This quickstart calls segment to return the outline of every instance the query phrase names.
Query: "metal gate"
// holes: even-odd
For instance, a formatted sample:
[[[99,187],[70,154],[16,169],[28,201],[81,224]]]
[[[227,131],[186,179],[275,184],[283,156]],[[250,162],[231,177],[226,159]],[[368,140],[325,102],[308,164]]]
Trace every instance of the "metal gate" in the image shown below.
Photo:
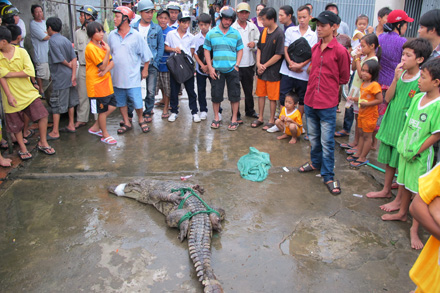
[[[417,37],[420,17],[421,15],[423,0],[413,0],[409,1],[405,1],[404,10],[408,15],[410,17],[415,19],[412,23],[408,23],[408,28],[405,37]]]

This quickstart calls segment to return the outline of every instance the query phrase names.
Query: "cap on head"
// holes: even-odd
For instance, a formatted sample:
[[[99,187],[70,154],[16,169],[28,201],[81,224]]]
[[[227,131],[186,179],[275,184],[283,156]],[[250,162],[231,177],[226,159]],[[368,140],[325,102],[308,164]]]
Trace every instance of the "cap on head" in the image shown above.
[[[312,19],[313,22],[318,21],[323,24],[327,24],[331,23],[336,24],[340,23],[340,18],[334,13],[330,11],[324,11],[320,13],[318,17]]]
[[[177,19],[178,21],[182,21],[186,19],[190,20],[191,18],[191,16],[189,12],[187,11],[183,11],[179,13]]]
[[[403,21],[409,22],[413,22],[414,20],[414,19],[409,17],[405,11],[401,10],[393,10],[393,11],[389,13],[387,20],[388,23],[397,23]]]
[[[98,17],[98,12],[95,7],[94,7],[90,5],[86,5],[82,6],[76,11],[84,13],[93,17],[93,18],[95,21]]]
[[[158,10],[157,13],[157,17],[158,17],[162,14],[164,13],[168,15],[169,18],[170,16],[169,12],[165,9],[162,8]]]
[[[115,13],[120,13],[124,16],[128,17],[129,20],[132,20],[134,17],[134,13],[129,7],[123,6],[119,6],[112,11]]]
[[[166,7],[167,10],[178,10],[179,12],[181,11],[181,7],[180,7],[179,3],[175,2],[171,1],[173,2],[169,2]]]
[[[251,12],[251,8],[249,4],[246,2],[242,2],[238,4],[236,8],[237,13],[243,11]]]
[[[330,7],[335,7],[339,13],[339,9],[336,3],[331,3],[333,2],[326,4],[325,9],[326,10]]]
[[[154,5],[151,0],[142,0],[137,4],[138,10],[139,12],[153,10],[155,9]]]

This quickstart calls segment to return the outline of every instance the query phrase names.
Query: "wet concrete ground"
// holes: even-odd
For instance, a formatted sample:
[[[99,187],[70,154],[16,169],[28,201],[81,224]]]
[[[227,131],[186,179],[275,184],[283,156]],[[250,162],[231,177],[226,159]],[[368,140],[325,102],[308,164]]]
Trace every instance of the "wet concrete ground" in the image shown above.
[[[6,182],[0,186],[0,227],[3,232],[0,237],[0,292],[202,292],[189,256],[186,242],[179,243],[177,230],[166,227],[164,217],[152,207],[108,194],[106,187],[142,177],[180,181],[180,176],[193,175],[190,181],[204,186],[207,191],[204,198],[209,204],[222,207],[227,211],[223,231],[212,238],[212,266],[226,292],[406,292],[415,288],[407,274],[419,253],[409,247],[409,223],[381,221],[382,212],[378,206],[389,201],[366,199],[365,193],[380,189],[383,175],[367,166],[357,170],[350,169],[341,148],[336,147],[336,176],[341,181],[343,192],[338,196],[331,195],[316,174],[299,174],[295,168],[309,160],[309,143],[302,139],[295,145],[289,145],[287,140],[278,141],[276,135],[250,127],[250,118],[235,132],[227,131],[230,105],[224,103],[224,123],[218,131],[209,129],[212,114],[210,101],[208,120],[197,124],[191,122],[187,100],[181,100],[179,120],[172,124],[160,118],[160,110],[156,108],[151,133],[142,134],[139,127],[123,135],[116,135],[119,114],[112,115],[108,122],[110,132],[118,141],[117,146],[103,145],[97,137],[87,133],[87,127],[80,128],[76,134],[62,134],[61,140],[50,142],[58,153],[52,157],[33,151],[34,158],[13,171]],[[238,159],[247,153],[251,146],[270,154],[272,165],[267,179],[259,184],[241,178],[236,166]],[[342,122],[343,114],[338,114],[338,127]],[[360,198],[353,196],[355,192],[365,196]],[[285,165],[291,172],[282,171]]]

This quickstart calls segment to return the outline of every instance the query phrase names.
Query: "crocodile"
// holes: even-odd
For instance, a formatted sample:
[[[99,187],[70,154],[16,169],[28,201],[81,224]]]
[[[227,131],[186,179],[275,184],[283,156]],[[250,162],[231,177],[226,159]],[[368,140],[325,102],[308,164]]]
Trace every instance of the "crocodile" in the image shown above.
[[[120,184],[116,186],[110,186],[108,191],[116,195],[131,198],[143,203],[153,205],[158,211],[166,216],[166,224],[170,227],[176,227],[181,230],[178,237],[181,242],[188,238],[189,253],[200,281],[204,287],[204,292],[218,293],[223,292],[223,288],[217,279],[211,266],[211,243],[212,229],[221,233],[221,222],[224,218],[225,213],[223,209],[215,208],[210,213],[206,212],[208,208],[199,196],[204,193],[204,189],[200,186],[181,182],[145,179],[139,179],[128,183]],[[188,217],[188,212],[192,213],[192,217]]]

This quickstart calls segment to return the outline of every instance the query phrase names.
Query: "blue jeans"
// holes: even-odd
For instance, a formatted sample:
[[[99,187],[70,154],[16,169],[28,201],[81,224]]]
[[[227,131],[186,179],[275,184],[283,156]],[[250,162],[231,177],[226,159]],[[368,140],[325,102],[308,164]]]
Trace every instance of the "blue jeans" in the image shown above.
[[[153,65],[150,65],[148,69],[148,76],[146,79],[146,91],[147,91],[145,99],[145,110],[143,111],[143,115],[150,114],[151,116],[151,113],[154,107],[155,94],[157,81],[158,71]]]
[[[200,109],[200,112],[208,112],[206,97],[206,80],[209,79],[209,76],[200,74],[198,71],[196,74],[197,86],[198,93],[197,91],[199,105]]]
[[[306,105],[305,106],[305,111],[307,118],[308,129],[307,132],[311,146],[311,160],[313,167],[320,169],[322,178],[326,182],[333,180],[334,174],[334,147],[335,143],[334,139],[334,135],[336,123],[336,107],[325,109],[314,109]]]
[[[197,102],[197,96],[194,89],[194,83],[195,79],[196,78],[192,77],[190,79],[185,82],[184,83],[185,88],[188,95],[189,109],[190,107],[191,113],[193,115],[198,113]],[[170,101],[171,113],[179,114],[178,113],[178,102],[179,104],[178,94],[181,87],[181,84],[176,81],[173,77],[171,73],[170,76],[170,82],[171,88]]]

